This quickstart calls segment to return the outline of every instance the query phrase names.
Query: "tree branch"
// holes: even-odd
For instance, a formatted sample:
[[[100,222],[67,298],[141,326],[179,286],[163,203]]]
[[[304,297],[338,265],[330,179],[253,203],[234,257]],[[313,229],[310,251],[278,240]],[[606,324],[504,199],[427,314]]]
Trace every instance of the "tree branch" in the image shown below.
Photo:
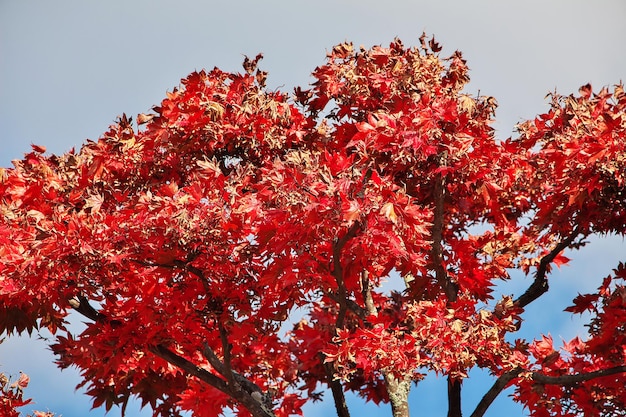
[[[175,353],[162,344],[150,347],[150,351],[162,359],[215,388],[239,402],[255,417],[276,417],[271,410],[271,404],[266,404],[268,396],[263,394],[261,389],[251,381],[230,369],[230,357],[227,365],[221,362],[206,343],[202,353],[213,368],[227,379],[227,381],[200,367]],[[93,308],[84,296],[77,296],[68,301],[74,310],[97,323],[109,322],[109,318]],[[110,320],[110,324],[120,323],[116,320]]]
[[[339,380],[334,378],[334,367],[332,363],[325,363],[323,353],[320,353],[322,362],[327,374],[328,384],[331,389],[334,401],[337,414],[337,417],[350,417],[349,409],[348,409],[342,385]]]
[[[377,315],[378,313],[377,309],[374,303],[371,290],[372,286],[369,279],[369,271],[363,271],[361,275],[361,282],[363,301],[364,299],[365,311],[370,315]]]
[[[439,173],[434,182],[433,192],[434,204],[432,232],[432,249],[431,253],[432,261],[432,267],[434,268],[436,280],[445,293],[449,302],[453,302],[457,300],[458,296],[458,285],[450,280],[444,265],[443,246],[444,216],[445,218],[445,201],[446,191],[445,178]],[[461,417],[461,381],[448,377],[448,417]]]
[[[347,291],[343,277],[343,268],[341,264],[341,253],[347,242],[355,236],[361,224],[355,221],[350,227],[344,236],[336,240],[333,246],[333,269],[332,273],[337,283],[338,287],[337,293],[339,306],[339,311],[337,316],[336,327],[340,329],[344,327],[345,318],[347,310]]]
[[[567,237],[553,248],[548,254],[541,258],[533,283],[529,287],[522,295],[515,300],[515,304],[523,308],[534,301],[546,292],[548,291],[549,287],[548,281],[546,276],[550,263],[558,256],[560,252],[567,248],[579,234],[578,228],[575,228],[568,237]]]
[[[548,385],[555,385],[568,386],[598,378],[626,372],[626,365],[610,368],[584,373],[572,374],[557,376],[550,376],[535,372],[532,373],[532,379],[538,383]]]
[[[234,387],[210,372],[197,366],[191,362],[173,352],[164,346],[160,344],[150,349],[152,352],[169,363],[181,369],[190,375],[194,376],[224,393],[242,404],[254,417],[275,417],[275,414],[262,403],[262,394],[255,398],[252,392],[257,392],[260,394],[260,389],[256,391],[250,392],[237,388],[243,384],[237,382]],[[240,378],[247,381],[258,389],[256,385],[249,381],[240,375]]]
[[[522,368],[516,368],[512,370],[501,375],[483,397],[473,412],[470,417],[482,417],[498,395],[500,394],[509,383],[512,380],[518,376],[522,372]]]
[[[349,303],[355,312],[363,310],[354,301],[349,299],[343,276],[343,268],[341,264],[341,253],[347,242],[355,236],[360,227],[360,223],[355,221],[350,227],[344,236],[335,240],[333,247],[333,251],[332,274],[336,281],[338,287],[336,296],[331,296],[339,305],[339,310],[335,326],[335,331],[340,328],[344,327],[346,315]],[[327,380],[333,396],[338,417],[350,417],[341,382],[334,378],[334,364],[325,362],[324,354],[320,354],[323,365],[326,371]]]
[[[435,181],[433,193],[435,208],[434,206],[433,223],[431,231],[432,235],[432,249],[431,253],[432,261],[432,266],[435,272],[436,280],[444,291],[449,301],[455,301],[457,298],[458,286],[450,280],[444,267],[443,252],[443,238],[445,207],[444,208],[445,196],[445,179],[439,174]]]
[[[231,397],[233,397],[234,393],[228,385],[226,381],[203,368],[199,367],[188,360],[180,356],[161,344],[151,347],[152,354],[153,353],[167,362],[179,368],[188,374],[196,377]]]
[[[461,402],[461,381],[448,376],[448,417],[462,417]]]
[[[69,303],[72,308],[79,313],[95,322],[103,322],[106,320],[106,316],[95,309],[84,296],[80,295],[70,298]]]
[[[345,298],[346,308],[359,317],[361,320],[366,321],[369,314],[367,310],[351,299]],[[332,292],[326,292],[323,294],[327,296],[338,304],[342,303],[340,302],[341,298],[336,294]]]
[[[219,373],[226,378],[226,374],[227,372],[222,361],[219,359],[211,347],[204,341],[203,347],[202,354],[209,362],[212,367]]]
[[[223,374],[227,379],[232,386],[235,383],[231,363],[231,349],[232,347],[228,341],[226,330],[221,322],[222,321],[218,321],[220,335],[220,339],[222,344],[223,356],[223,367],[225,374]]]
[[[626,373],[626,366],[619,366],[586,373],[571,374],[558,376],[550,376],[537,372],[532,372],[529,377],[537,383],[547,385],[555,385],[568,386],[598,378],[622,373]],[[470,417],[482,417],[497,396],[506,388],[509,383],[523,372],[523,369],[518,367],[501,375],[483,397]]]

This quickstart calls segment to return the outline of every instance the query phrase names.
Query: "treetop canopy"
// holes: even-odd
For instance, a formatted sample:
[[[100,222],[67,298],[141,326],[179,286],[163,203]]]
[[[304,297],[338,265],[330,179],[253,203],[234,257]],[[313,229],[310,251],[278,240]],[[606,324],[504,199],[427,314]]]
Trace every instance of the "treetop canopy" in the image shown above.
[[[332,390],[340,417],[347,415],[339,398],[349,389],[374,402],[391,402],[395,416],[403,415],[397,388],[421,380],[428,370],[447,376],[454,391],[473,367],[487,368],[500,381],[517,385],[515,399],[525,404],[534,416],[565,415],[565,411],[608,415],[626,409],[623,384],[626,308],[623,265],[602,283],[597,293],[578,297],[569,311],[593,313],[588,339],[569,340],[558,352],[549,336],[511,342],[511,335],[523,325],[523,308],[547,291],[550,268],[568,261],[562,250],[579,248],[591,234],[625,233],[626,97],[622,85],[594,93],[588,84],[571,96],[552,95],[549,112],[518,125],[518,136],[498,141],[492,128],[496,99],[465,92],[469,70],[459,51],[444,59],[435,40],[422,37],[420,47],[409,48],[396,39],[390,46],[356,50],[349,42],[333,47],[325,63],[313,71],[313,85],[290,94],[265,88],[266,73],[257,68],[261,56],[245,60],[243,74],[218,70],[193,72],[149,114],[139,114],[136,124],[124,114],[101,138],[62,155],[47,155],[41,145],[0,173],[0,331],[10,334],[47,327],[57,338],[53,347],[61,367],[78,366],[95,406],[123,404],[136,395],[163,417],[191,409],[196,416],[213,416],[230,407],[242,415],[297,415],[306,401],[318,398],[320,382]],[[527,292],[491,301],[493,288],[517,268],[534,278]],[[92,320],[80,335],[70,334],[66,319],[73,309]],[[387,280],[403,291],[386,291]]]

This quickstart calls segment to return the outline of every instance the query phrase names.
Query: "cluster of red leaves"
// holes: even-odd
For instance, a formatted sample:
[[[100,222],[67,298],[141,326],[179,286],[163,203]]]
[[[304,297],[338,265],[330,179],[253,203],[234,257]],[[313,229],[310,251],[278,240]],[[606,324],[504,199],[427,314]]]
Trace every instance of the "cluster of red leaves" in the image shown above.
[[[537,224],[549,225],[551,234],[565,236],[577,228],[580,233],[616,232],[623,233],[625,225],[625,202],[623,190],[626,170],[624,151],[626,96],[622,85],[617,85],[612,93],[606,87],[594,95],[590,85],[585,85],[579,90],[580,96],[571,95],[566,97],[555,94],[551,95],[552,101],[550,111],[518,126],[520,134],[519,141],[527,150],[538,149],[529,160],[530,177],[535,183],[529,188],[537,208]]]
[[[614,276],[605,278],[597,293],[580,295],[575,298],[574,304],[565,310],[576,314],[592,313],[593,317],[589,325],[589,338],[583,341],[578,336],[568,342],[564,342],[561,350],[555,350],[551,336],[545,336],[529,345],[522,347],[522,351],[531,355],[534,360],[532,366],[526,368],[529,372],[521,377],[517,385],[514,397],[528,406],[532,416],[543,417],[554,416],[605,415],[620,415],[626,407],[626,395],[623,377],[619,375],[626,362],[626,335],[624,331],[626,320],[626,287],[621,283],[626,276],[626,268],[621,264],[614,270]],[[597,377],[587,379],[583,378],[577,379],[571,375],[590,375],[595,373]],[[561,382],[557,383],[549,378],[562,378]],[[536,377],[534,373],[538,373],[543,377]]]
[[[379,316],[368,319],[371,326],[358,328],[352,331],[340,330],[335,340],[337,344],[326,354],[328,361],[338,362],[339,376],[349,381],[355,372],[373,381],[387,373],[395,374],[397,379],[421,370],[430,370],[459,379],[467,378],[467,371],[476,365],[493,370],[504,371],[527,364],[525,358],[515,354],[504,338],[508,331],[514,331],[519,318],[511,298],[503,298],[497,305],[498,315],[486,310],[476,311],[475,300],[460,298],[452,303],[442,297],[433,301],[405,302],[400,311],[395,305],[384,308]],[[457,345],[457,349],[450,348]],[[421,379],[419,373],[416,378]]]
[[[244,61],[245,74],[231,74],[219,70],[194,72],[149,115],[139,116],[140,130],[125,115],[97,141],[60,156],[47,156],[40,147],[0,172],[0,331],[21,333],[45,326],[58,337],[54,347],[60,366],[78,366],[95,406],[123,405],[134,395],[161,416],[178,416],[183,409],[210,416],[230,407],[241,416],[266,412],[278,416],[298,415],[307,399],[317,399],[318,384],[337,382],[373,401],[389,401],[384,378],[418,381],[430,369],[460,381],[473,366],[483,367],[500,376],[521,367],[528,372],[585,372],[623,364],[623,357],[600,351],[607,340],[621,350],[625,344],[608,315],[617,312],[620,291],[576,301],[580,312],[602,303],[581,361],[546,362],[547,339],[532,345],[506,342],[506,336],[520,326],[523,303],[505,297],[490,311],[485,306],[498,279],[507,279],[509,268],[521,267],[542,282],[551,265],[568,261],[560,253],[593,233],[624,232],[625,97],[621,87],[594,95],[588,87],[580,97],[554,97],[552,111],[520,126],[520,137],[498,142],[492,132],[495,99],[464,94],[469,71],[459,52],[442,60],[437,43],[423,39],[421,48],[406,48],[397,39],[389,47],[355,50],[351,44],[338,44],[313,74],[315,81],[309,90],[296,89],[295,102],[283,93],[265,89],[266,74],[256,68],[259,58]],[[537,413],[537,392],[529,375],[519,378],[519,399]],[[65,319],[72,308],[93,320],[80,335],[71,335]],[[398,280],[406,290],[391,293],[383,286],[387,280]],[[564,397],[589,411],[585,398],[578,394]],[[532,356],[542,365],[530,365]]]
[[[23,390],[28,385],[29,379],[27,375],[22,373],[19,380],[11,384],[9,380],[4,374],[0,374],[0,414],[9,417],[19,417],[19,412],[15,409],[31,403],[31,399],[23,399]]]

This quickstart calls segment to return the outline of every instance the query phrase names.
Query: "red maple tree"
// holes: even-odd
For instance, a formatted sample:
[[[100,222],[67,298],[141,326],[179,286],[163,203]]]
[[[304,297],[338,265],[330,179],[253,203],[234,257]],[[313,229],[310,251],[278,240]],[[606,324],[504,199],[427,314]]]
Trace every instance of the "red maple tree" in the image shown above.
[[[138,128],[124,115],[98,140],[56,157],[37,146],[11,169],[0,169],[0,331],[10,334],[46,327],[57,337],[53,347],[60,367],[77,366],[95,406],[125,405],[135,395],[158,416],[177,416],[190,409],[195,417],[214,416],[229,408],[240,416],[296,416],[307,401],[319,399],[321,386],[330,388],[339,417],[350,415],[343,393],[351,390],[369,401],[389,403],[395,417],[408,416],[408,391],[431,370],[448,378],[448,417],[461,417],[461,384],[473,367],[489,370],[495,381],[471,415],[480,417],[503,388],[515,386],[514,400],[525,405],[532,416],[617,415],[626,411],[626,286],[626,267],[620,264],[595,293],[577,297],[568,311],[591,314],[589,335],[555,347],[550,337],[537,335],[537,340],[515,340],[515,332],[524,324],[524,308],[547,291],[551,267],[567,262],[562,251],[581,247],[589,236],[626,233],[626,95],[621,85],[594,93],[589,85],[569,97],[553,94],[550,111],[519,125],[517,137],[497,141],[492,126],[496,100],[464,92],[469,69],[458,51],[444,60],[434,39],[421,38],[421,46],[408,49],[397,39],[387,47],[355,50],[350,43],[338,44],[313,74],[315,81],[308,89],[297,88],[294,96],[265,88],[266,73],[257,68],[260,57],[245,60],[243,74],[215,70],[191,73],[150,115],[138,115]],[[523,294],[492,300],[493,289],[515,269],[534,278]],[[72,309],[91,320],[82,334],[70,334],[66,319]],[[391,292],[385,282],[397,282]]]

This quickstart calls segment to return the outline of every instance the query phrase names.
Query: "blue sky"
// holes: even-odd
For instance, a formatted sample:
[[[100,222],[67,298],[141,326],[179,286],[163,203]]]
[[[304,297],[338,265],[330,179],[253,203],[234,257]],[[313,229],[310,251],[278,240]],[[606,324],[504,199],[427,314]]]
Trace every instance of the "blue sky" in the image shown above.
[[[310,72],[324,61],[325,54],[335,44],[348,40],[360,45],[388,44],[397,35],[407,44],[417,44],[420,33],[435,34],[447,53],[461,49],[472,71],[469,92],[495,96],[499,103],[495,126],[501,139],[512,135],[514,124],[547,110],[546,93],[556,90],[565,94],[577,91],[579,86],[591,81],[595,88],[615,84],[626,77],[626,55],[622,52],[626,38],[626,1],[534,0],[515,2],[498,0],[386,1],[355,0],[267,1],[90,1],[0,0],[0,166],[7,166],[36,143],[57,154],[79,145],[88,138],[96,140],[121,113],[132,115],[148,111],[190,71],[217,66],[227,71],[238,71],[244,55],[265,54],[261,67],[269,72],[268,86],[288,91],[297,85],[308,85]],[[578,292],[592,291],[623,255],[624,246],[621,237],[595,241],[582,252],[570,255],[574,262],[553,274],[550,291],[541,304],[529,307],[521,336],[531,338],[548,331],[558,340],[584,331],[580,321],[561,312]],[[0,370],[16,377],[21,369],[32,377],[27,393],[37,401],[37,408],[72,417],[85,416],[91,407],[89,399],[73,389],[78,380],[75,370],[58,371],[43,339],[11,338],[0,345]],[[412,415],[425,417],[446,415],[445,381],[433,379],[413,390],[411,398]],[[492,381],[487,377],[474,373],[464,385],[465,414],[469,414]],[[523,416],[523,410],[502,394],[487,416]],[[354,414],[390,416],[390,410],[361,405],[359,398],[349,400]],[[307,417],[333,415],[331,402],[307,408]],[[522,276],[503,287],[503,292],[519,294],[529,283]],[[129,409],[128,416],[151,415]],[[89,415],[103,416],[99,409]]]

